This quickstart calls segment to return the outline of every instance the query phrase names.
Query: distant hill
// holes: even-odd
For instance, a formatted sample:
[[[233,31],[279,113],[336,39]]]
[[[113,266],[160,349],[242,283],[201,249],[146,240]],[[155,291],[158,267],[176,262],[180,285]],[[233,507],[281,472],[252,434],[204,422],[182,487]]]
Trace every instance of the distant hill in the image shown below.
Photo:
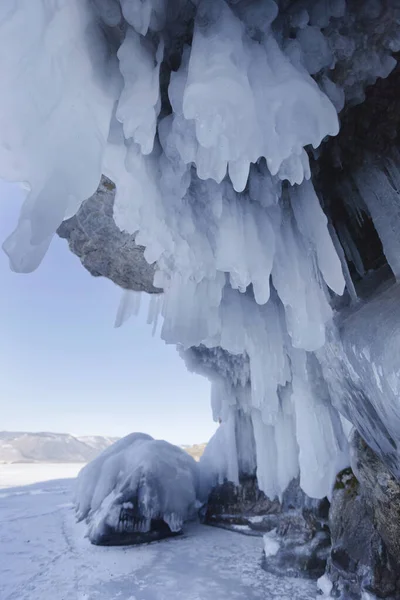
[[[196,444],[191,446],[187,445],[183,445],[182,448],[183,449],[189,454],[197,461],[200,460],[201,457],[204,451],[207,444],[203,443],[204,444]]]
[[[115,440],[108,438],[103,438],[102,443],[96,438],[96,442],[92,444],[84,439],[80,439],[68,434],[42,432],[38,433],[16,432],[0,432],[0,462],[4,463],[39,462],[63,462],[67,463],[80,462],[85,463],[91,460],[103,449]]]
[[[42,432],[38,433],[20,432],[0,432],[0,463],[87,463],[102,451],[116,441],[117,437],[93,436],[83,436],[75,437],[69,434]],[[205,448],[205,444],[190,446],[185,446],[182,448],[198,460]]]
[[[102,451],[120,438],[116,437],[94,436],[77,436],[76,439],[85,444],[94,450],[98,453]]]

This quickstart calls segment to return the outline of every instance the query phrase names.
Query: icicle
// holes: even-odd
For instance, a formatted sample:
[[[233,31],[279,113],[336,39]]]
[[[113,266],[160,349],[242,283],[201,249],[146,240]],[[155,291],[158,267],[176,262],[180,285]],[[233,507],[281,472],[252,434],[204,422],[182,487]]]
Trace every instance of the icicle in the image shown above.
[[[129,290],[124,290],[122,293],[120,302],[115,321],[115,327],[118,328],[122,326],[130,317],[138,315],[140,309],[141,297],[142,292],[138,292]]]
[[[361,256],[354,241],[351,236],[345,224],[341,223],[337,223],[337,230],[340,242],[348,260],[352,262],[356,270],[360,277],[363,277],[365,274],[365,270]]]
[[[399,193],[390,183],[383,170],[371,163],[367,163],[359,170],[355,172],[354,179],[371,216],[382,243],[383,249],[388,262],[396,278],[399,279],[400,275],[400,242],[398,232],[398,224],[400,220],[400,200]]]
[[[120,63],[120,69],[125,81],[125,85],[119,100],[116,115],[123,125],[126,139],[133,138],[134,142],[140,145],[143,154],[149,154],[153,150],[157,119],[161,106],[159,88],[159,72],[164,49],[163,42],[160,42],[156,53],[152,52],[150,43],[142,39],[140,35],[130,28],[118,52],[118,56]]]
[[[337,235],[335,229],[332,224],[328,224],[328,229],[332,239],[337,255],[341,261],[342,269],[346,283],[346,287],[349,293],[350,297],[353,302],[357,302],[358,298],[350,273],[346,260],[343,248]]]
[[[325,340],[325,325],[331,317],[331,310],[314,264],[307,247],[296,228],[290,208],[286,206],[283,211],[280,230],[276,232],[277,243],[272,276],[274,286],[285,308],[287,329],[294,347],[312,351],[322,346]]]
[[[291,204],[299,231],[314,249],[316,254],[319,268],[328,286],[338,295],[342,295],[345,283],[340,261],[336,252],[331,238],[328,232],[327,222],[327,218],[323,212],[311,181],[306,181],[301,185],[290,189]]]
[[[166,14],[166,9],[165,0],[142,0],[138,3],[130,0],[120,0],[122,11],[125,18],[130,25],[139,33],[144,36],[146,35],[149,29],[156,31],[161,30],[165,22]]]
[[[332,486],[336,473],[348,464],[347,441],[338,415],[334,410],[331,404],[327,387],[323,380],[315,356],[300,350],[293,349],[291,353],[292,375],[292,400],[295,408],[296,436],[299,447],[300,483],[306,494],[313,498],[321,498],[325,496],[330,496]]]
[[[260,411],[253,409],[251,416],[254,430],[254,435],[256,448],[257,466],[257,478],[260,489],[270,498],[272,499],[280,495],[281,491],[277,480],[278,476],[277,471],[277,451],[274,431],[274,427],[263,422]]]
[[[162,294],[151,294],[148,310],[147,324],[153,325],[152,330],[152,336],[154,337],[157,329],[159,317],[162,309],[162,304],[164,299]]]

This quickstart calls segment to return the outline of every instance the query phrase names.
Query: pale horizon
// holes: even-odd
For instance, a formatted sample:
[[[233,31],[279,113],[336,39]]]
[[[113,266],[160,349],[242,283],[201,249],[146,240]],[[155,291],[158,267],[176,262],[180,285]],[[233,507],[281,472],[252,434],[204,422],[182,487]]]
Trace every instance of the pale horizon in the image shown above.
[[[121,438],[131,433],[135,433],[135,431],[130,431],[122,435],[113,435],[105,433],[95,433],[91,432],[79,433],[69,431],[53,430],[34,429],[29,430],[21,429],[1,429],[0,434],[2,433],[39,434],[69,435],[75,438],[90,437],[117,438]],[[180,446],[205,444],[209,442],[209,439],[205,439],[200,441],[199,440],[188,442],[180,443],[176,444]],[[217,430],[218,425],[219,424],[215,424]],[[164,438],[157,438],[160,439],[166,439]]]

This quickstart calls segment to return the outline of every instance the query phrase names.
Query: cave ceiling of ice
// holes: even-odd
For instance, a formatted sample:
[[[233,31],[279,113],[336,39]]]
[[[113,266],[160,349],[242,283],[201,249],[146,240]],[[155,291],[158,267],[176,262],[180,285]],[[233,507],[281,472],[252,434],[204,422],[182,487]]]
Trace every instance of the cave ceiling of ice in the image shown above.
[[[3,0],[0,6],[0,177],[30,186],[17,226],[3,245],[14,271],[30,272],[39,265],[57,230],[92,273],[109,277],[125,289],[118,318],[122,323],[134,308],[137,291],[153,292],[150,320],[163,316],[162,338],[178,347],[189,368],[209,376],[213,383],[212,402],[214,418],[223,421],[207,457],[216,478],[237,481],[241,473],[257,473],[259,485],[269,496],[279,495],[297,475],[308,495],[320,498],[329,492],[335,472],[348,462],[347,436],[351,422],[398,475],[400,471],[400,405],[399,296],[395,282],[400,273],[400,156],[396,146],[399,115],[397,53],[400,49],[400,4],[392,0],[280,0]]]

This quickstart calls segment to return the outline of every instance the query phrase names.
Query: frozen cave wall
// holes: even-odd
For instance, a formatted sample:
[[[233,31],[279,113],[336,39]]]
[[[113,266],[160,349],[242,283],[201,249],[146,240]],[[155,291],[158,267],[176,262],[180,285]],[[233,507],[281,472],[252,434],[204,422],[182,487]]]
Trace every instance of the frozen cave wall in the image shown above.
[[[400,49],[400,7],[392,1],[310,0],[289,1],[157,0],[60,0],[56,3],[43,0],[33,9],[30,0],[6,0],[0,10],[0,30],[6,51],[0,58],[3,87],[0,116],[0,177],[29,183],[30,190],[17,227],[4,244],[14,270],[28,272],[38,266],[57,229],[92,274],[107,276],[126,290],[164,292],[158,306],[163,316],[162,338],[178,346],[189,367],[210,377],[213,382],[212,413],[223,423],[206,456],[213,480],[239,482],[239,474],[256,474],[260,489],[272,498],[281,497],[288,484],[297,477],[308,496],[321,498],[330,492],[336,473],[348,464],[348,433],[351,422],[397,475],[400,471],[397,336],[398,216],[400,171],[397,150],[397,53]],[[130,313],[129,291],[124,294],[121,312]],[[29,22],[28,35],[19,35]]]

